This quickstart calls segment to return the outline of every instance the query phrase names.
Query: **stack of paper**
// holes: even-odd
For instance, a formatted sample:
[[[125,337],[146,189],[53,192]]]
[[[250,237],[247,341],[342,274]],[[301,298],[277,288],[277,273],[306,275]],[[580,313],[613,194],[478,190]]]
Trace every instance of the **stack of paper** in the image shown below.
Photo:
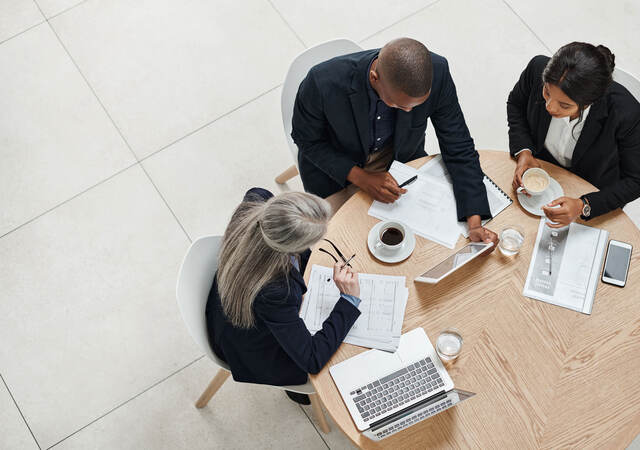
[[[345,342],[365,347],[389,351],[394,351],[398,348],[408,295],[408,290],[405,277],[367,274],[359,274],[360,292],[361,302],[359,306],[361,314],[346,337]],[[300,314],[309,330],[314,333],[320,330],[340,297],[340,293],[332,278],[334,269],[313,264],[307,291],[301,307]]]
[[[368,213],[372,216],[384,220],[394,220],[402,222],[411,228],[416,234],[441,244],[449,248],[453,248],[461,234],[468,238],[468,230],[466,222],[458,222],[457,209],[452,182],[442,159],[440,155],[433,158],[419,169],[415,169],[395,160],[388,171],[396,180],[400,184],[413,176],[418,174],[418,179],[407,187],[407,193],[403,195],[395,203],[387,204],[376,201],[372,203]],[[484,182],[491,212],[494,217],[511,204],[512,200],[489,178],[485,175]]]

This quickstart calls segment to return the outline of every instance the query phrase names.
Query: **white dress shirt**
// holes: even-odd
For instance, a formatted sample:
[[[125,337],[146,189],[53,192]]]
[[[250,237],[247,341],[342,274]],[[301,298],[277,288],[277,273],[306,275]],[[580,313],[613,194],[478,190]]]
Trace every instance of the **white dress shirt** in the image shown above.
[[[583,119],[577,124],[578,118],[571,120],[568,116],[563,118],[556,118],[552,117],[544,143],[544,145],[554,158],[564,167],[570,167],[575,146],[579,138],[587,118],[590,109],[590,105],[583,111]],[[516,156],[521,152],[518,152],[514,155]]]
[[[582,121],[578,123],[579,117],[571,121],[569,117],[559,118],[552,118],[550,124],[545,140],[545,146],[554,158],[564,167],[570,167],[576,143],[579,138],[587,118],[591,106],[584,109]]]

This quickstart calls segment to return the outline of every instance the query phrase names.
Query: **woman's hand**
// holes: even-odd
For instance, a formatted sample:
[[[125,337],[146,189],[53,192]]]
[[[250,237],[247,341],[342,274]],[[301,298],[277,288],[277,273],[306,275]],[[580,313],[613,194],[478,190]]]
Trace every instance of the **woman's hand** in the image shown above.
[[[358,278],[358,274],[349,267],[344,265],[342,262],[337,262],[333,268],[333,279],[340,292],[341,293],[351,295],[359,298],[360,294],[360,288]]]
[[[582,214],[583,204],[583,200],[567,197],[560,197],[542,208],[545,215],[549,220],[555,222],[554,224],[547,222],[547,225],[552,228],[560,228],[568,225],[575,220]]]
[[[519,187],[523,187],[522,176],[527,169],[534,168],[540,168],[541,166],[537,159],[532,155],[531,151],[525,150],[518,154],[517,161],[517,165],[515,170],[512,185],[515,192]],[[528,196],[531,196],[525,191],[523,192]]]

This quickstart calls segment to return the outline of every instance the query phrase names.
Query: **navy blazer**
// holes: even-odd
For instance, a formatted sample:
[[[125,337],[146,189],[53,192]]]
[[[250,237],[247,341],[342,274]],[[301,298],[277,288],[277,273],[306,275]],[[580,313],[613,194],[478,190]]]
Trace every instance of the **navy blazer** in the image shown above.
[[[301,177],[306,190],[322,197],[326,197],[342,189],[348,184],[347,175],[354,166],[364,167],[369,154],[369,99],[367,90],[369,62],[379,53],[379,48],[334,58],[313,67],[302,82],[296,97],[292,121],[293,130],[291,135],[299,150],[298,160]],[[430,96],[424,103],[407,112],[398,109],[393,142],[394,158],[403,163],[425,156],[425,137],[427,118],[431,118],[441,149],[443,159],[452,178],[457,207],[458,220],[464,220],[471,215],[480,214],[484,220],[491,216],[478,155],[463,116],[446,59],[431,52],[433,67],[433,81]]]
[[[620,84],[613,82],[603,97],[592,104],[581,133],[574,150],[570,170],[597,187],[601,191],[585,194],[592,208],[590,219],[620,207],[640,196],[640,105],[630,92]],[[542,74],[550,58],[545,56],[536,56],[529,63],[508,97],[507,106],[510,151],[512,155],[525,148],[530,149],[535,157],[560,165],[545,147],[544,143],[551,121],[551,115],[547,112],[542,94],[543,85]]]
[[[253,303],[255,326],[249,329],[237,328],[228,321],[223,312],[215,276],[206,307],[206,316],[210,343],[216,355],[229,364],[234,381],[276,385],[297,385],[307,383],[308,373],[318,373],[335,352],[360,314],[360,310],[342,296],[320,330],[312,336],[299,316],[302,297],[307,289],[302,276],[311,253],[308,249],[301,256],[300,272],[292,266],[288,277],[281,277],[267,284],[259,293]],[[273,195],[267,190],[254,188],[247,192],[244,200],[264,201]]]

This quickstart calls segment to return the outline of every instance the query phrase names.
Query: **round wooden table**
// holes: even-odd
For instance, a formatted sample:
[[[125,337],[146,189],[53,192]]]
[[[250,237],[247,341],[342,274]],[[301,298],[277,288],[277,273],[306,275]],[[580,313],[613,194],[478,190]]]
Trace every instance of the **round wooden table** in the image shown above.
[[[452,325],[460,330],[464,340],[461,356],[447,368],[457,388],[478,393],[472,399],[377,443],[366,438],[357,430],[329,373],[329,367],[367,349],[344,343],[322,371],[310,378],[331,418],[354,444],[363,448],[625,448],[640,431],[640,293],[636,290],[640,284],[640,232],[620,209],[587,222],[589,226],[608,229],[610,238],[630,242],[635,248],[625,289],[599,282],[591,316],[523,297],[522,293],[540,218],[529,214],[519,204],[511,187],[515,163],[506,152],[480,151],[482,169],[515,201],[486,226],[499,233],[506,224],[518,224],[525,229],[525,242],[518,256],[507,258],[497,250],[488,256],[477,259],[436,285],[413,283],[414,278],[454,251],[417,236],[416,248],[410,258],[399,264],[381,264],[367,251],[367,232],[379,221],[367,214],[372,199],[362,191],[350,199],[332,219],[327,236],[342,249],[357,253],[353,267],[359,272],[406,276],[409,295],[402,332],[423,326],[433,345],[440,331]],[[595,189],[592,185],[562,168],[543,162],[543,168],[562,185],[566,195],[575,197]],[[307,281],[312,264],[331,265],[325,254],[313,251],[305,276]],[[410,162],[411,167],[420,167],[429,157]],[[468,242],[462,237],[457,242],[456,251]]]

